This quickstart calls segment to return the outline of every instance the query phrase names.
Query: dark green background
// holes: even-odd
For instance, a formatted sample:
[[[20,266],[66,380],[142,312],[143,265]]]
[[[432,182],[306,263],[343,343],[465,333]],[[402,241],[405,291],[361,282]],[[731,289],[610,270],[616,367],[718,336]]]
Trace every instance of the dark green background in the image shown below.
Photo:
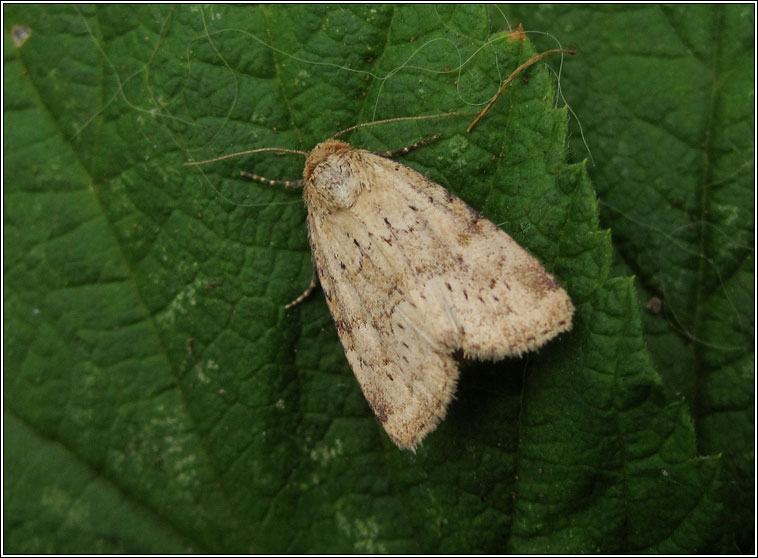
[[[4,550],[9,553],[270,552],[623,552],[752,552],[754,506],[753,6],[306,6],[4,6]],[[403,160],[468,201],[538,256],[568,290],[577,307],[574,329],[531,356],[494,363],[466,363],[450,415],[414,455],[395,448],[375,421],[350,371],[320,292],[290,311],[283,307],[306,287],[312,268],[298,193],[239,179],[240,168],[273,178],[297,178],[303,167],[299,157],[264,154],[191,168],[182,163],[265,145],[308,149],[346,126],[378,119],[463,110],[475,113],[509,72],[536,51],[557,46],[545,34],[529,33],[534,45],[505,39],[520,21],[527,31],[548,32],[579,53],[564,60],[556,104],[556,54],[521,75],[472,134],[464,133],[471,116],[363,128],[346,139],[369,149],[399,148],[436,133],[442,139]],[[26,43],[14,44],[20,24],[32,30]],[[663,301],[660,313],[645,308],[653,296]]]

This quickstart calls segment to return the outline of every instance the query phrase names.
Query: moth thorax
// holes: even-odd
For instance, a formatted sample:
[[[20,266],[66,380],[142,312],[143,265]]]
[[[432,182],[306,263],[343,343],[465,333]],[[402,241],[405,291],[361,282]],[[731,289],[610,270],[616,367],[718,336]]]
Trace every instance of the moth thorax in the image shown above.
[[[346,143],[336,140],[328,140],[318,145],[310,152],[306,161],[304,173],[305,183],[305,190],[304,194],[311,204],[316,204],[326,209],[344,209],[352,207],[364,187],[360,178],[360,172],[356,159],[357,152]]]

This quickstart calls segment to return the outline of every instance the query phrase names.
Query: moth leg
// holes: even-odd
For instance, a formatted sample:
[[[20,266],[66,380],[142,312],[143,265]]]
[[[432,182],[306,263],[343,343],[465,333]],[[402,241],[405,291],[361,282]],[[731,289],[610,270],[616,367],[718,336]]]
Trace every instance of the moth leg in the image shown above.
[[[294,188],[303,187],[304,183],[303,179],[288,181],[278,180],[274,180],[250,173],[244,171],[240,171],[241,175],[254,180],[262,182],[266,184],[276,186],[276,185],[283,186],[289,188]]]
[[[318,278],[317,271],[315,265],[313,267],[311,281],[309,285],[303,293],[291,302],[284,307],[288,309],[293,307],[301,302],[307,298],[312,292],[318,284]]]
[[[420,148],[428,144],[438,140],[440,136],[435,135],[421,140],[412,145],[408,146],[404,148],[390,151],[380,151],[372,152],[377,155],[388,158],[393,158],[404,155],[412,151]]]

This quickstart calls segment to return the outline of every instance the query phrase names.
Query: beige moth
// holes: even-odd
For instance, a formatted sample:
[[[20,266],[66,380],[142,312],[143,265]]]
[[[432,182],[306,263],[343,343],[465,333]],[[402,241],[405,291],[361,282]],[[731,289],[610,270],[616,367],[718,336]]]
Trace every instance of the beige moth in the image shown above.
[[[366,399],[390,438],[401,448],[414,450],[444,417],[455,392],[459,372],[456,353],[468,358],[497,360],[536,349],[571,326],[573,307],[567,294],[537,260],[498,227],[441,186],[396,161],[330,139],[316,146],[307,156],[304,172],[303,195],[308,211],[307,224],[315,267],[345,352]]]

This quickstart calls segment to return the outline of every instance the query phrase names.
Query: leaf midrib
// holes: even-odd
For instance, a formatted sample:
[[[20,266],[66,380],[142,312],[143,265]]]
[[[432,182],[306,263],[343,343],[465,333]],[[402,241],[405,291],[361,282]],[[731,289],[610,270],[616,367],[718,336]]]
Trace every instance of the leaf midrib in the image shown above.
[[[710,196],[710,185],[712,181],[711,149],[712,149],[716,108],[719,91],[718,81],[719,67],[723,45],[720,39],[723,26],[723,11],[717,8],[714,13],[712,30],[710,34],[714,39],[714,48],[710,65],[712,78],[707,110],[707,118],[702,145],[703,162],[701,179],[697,198],[699,202],[698,225],[698,248],[699,258],[695,281],[695,306],[692,329],[695,339],[699,339],[703,321],[703,308],[707,294],[705,290],[707,267],[710,260],[706,255],[710,228],[707,221],[709,212]],[[700,418],[700,405],[702,384],[701,379],[706,371],[705,358],[702,344],[695,342],[693,348],[694,362],[692,411],[696,432],[696,440],[699,446],[703,436],[703,422]]]

